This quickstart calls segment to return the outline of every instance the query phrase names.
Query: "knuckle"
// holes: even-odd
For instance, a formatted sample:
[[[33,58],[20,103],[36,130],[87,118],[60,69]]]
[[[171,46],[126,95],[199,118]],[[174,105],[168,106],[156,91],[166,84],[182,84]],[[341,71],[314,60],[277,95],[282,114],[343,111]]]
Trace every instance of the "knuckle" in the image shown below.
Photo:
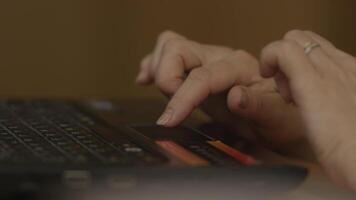
[[[175,35],[176,34],[172,31],[170,30],[167,30],[163,31],[163,32],[159,34],[158,38],[159,40],[163,40],[167,38],[169,38]]]
[[[181,83],[177,80],[172,80],[165,78],[156,78],[155,81],[155,83],[159,90],[165,94],[169,95],[173,95],[177,90],[179,87],[179,83]]]
[[[159,89],[163,89],[166,84],[167,84],[167,80],[164,78],[160,76],[157,76],[156,74],[155,80],[155,84]]]
[[[271,43],[267,45],[262,48],[261,53],[261,57],[264,58],[271,49],[272,43]]]
[[[295,30],[291,30],[287,32],[284,36],[285,39],[288,39],[295,38],[301,35],[302,33],[302,31],[297,29],[293,29]]]
[[[168,30],[167,30],[163,32],[158,36],[157,42],[163,44],[168,41],[175,38],[179,38],[178,34],[172,31]]]
[[[211,73],[209,69],[202,67],[194,69],[190,72],[190,73],[188,77],[190,80],[198,82],[202,82],[204,83],[209,82],[209,81],[211,77]]]
[[[164,50],[167,51],[179,51],[183,49],[184,49],[184,42],[182,40],[178,39],[169,39],[171,40],[166,41],[163,47]]]
[[[304,32],[308,34],[315,35],[316,33],[310,30],[304,30]]]
[[[295,41],[289,40],[284,40],[281,44],[281,48],[282,52],[286,53],[287,54],[292,53],[299,49],[300,47]]]
[[[244,67],[249,68],[249,72],[250,70],[252,71],[256,69],[257,71],[258,67],[258,62],[256,58],[245,50],[237,50],[236,52],[235,50],[235,54],[234,58],[230,59],[228,59],[230,62],[231,67],[236,68],[242,69]],[[241,64],[236,64],[239,63]]]
[[[242,50],[237,50],[236,49],[235,54],[238,58],[248,59],[252,59],[253,58],[252,55],[247,52],[248,51]]]
[[[182,79],[178,78],[178,77],[176,78],[170,77],[161,73],[156,73],[155,76],[154,81],[159,90],[165,94],[170,95],[174,94],[179,88],[182,83]]]

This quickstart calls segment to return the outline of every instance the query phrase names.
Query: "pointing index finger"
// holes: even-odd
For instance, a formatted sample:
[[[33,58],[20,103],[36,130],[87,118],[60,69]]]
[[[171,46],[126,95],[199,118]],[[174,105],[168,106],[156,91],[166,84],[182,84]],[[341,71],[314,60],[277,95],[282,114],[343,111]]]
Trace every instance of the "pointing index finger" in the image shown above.
[[[224,91],[232,87],[237,84],[250,84],[259,79],[258,72],[258,63],[253,57],[246,53],[241,51],[237,51],[233,55],[221,60],[196,69],[192,70],[184,82],[173,96],[169,102],[164,113],[157,122],[157,124],[169,127],[177,125],[182,121],[198,106],[208,97],[213,94],[216,94]]]

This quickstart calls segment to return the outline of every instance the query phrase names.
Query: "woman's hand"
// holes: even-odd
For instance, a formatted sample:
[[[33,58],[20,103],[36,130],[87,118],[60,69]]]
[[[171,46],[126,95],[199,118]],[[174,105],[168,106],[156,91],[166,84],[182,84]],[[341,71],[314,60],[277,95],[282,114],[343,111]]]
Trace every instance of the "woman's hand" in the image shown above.
[[[353,56],[349,55],[333,46],[330,42],[316,34],[308,31],[301,31],[295,30],[286,34],[283,40],[273,42],[263,49],[261,56],[261,75],[266,78],[274,77],[276,81],[278,88],[285,100],[294,102],[301,112],[307,131],[307,136],[315,151],[316,155],[331,177],[338,182],[352,188],[356,191],[356,82],[356,60]],[[321,45],[313,49],[309,54],[305,53],[304,45],[311,42]]]
[[[185,119],[195,108],[199,106],[214,119],[226,124],[232,129],[247,137],[261,140],[278,147],[301,140],[304,132],[304,128],[301,122],[300,114],[294,105],[285,102],[276,89],[274,80],[262,78],[259,74],[259,62],[247,52],[239,50],[236,51],[225,47],[201,44],[187,39],[176,33],[170,31],[162,33],[159,37],[154,51],[143,59],[136,82],[143,85],[155,83],[160,90],[171,98],[164,113],[158,122],[158,124],[170,127],[177,125]]]

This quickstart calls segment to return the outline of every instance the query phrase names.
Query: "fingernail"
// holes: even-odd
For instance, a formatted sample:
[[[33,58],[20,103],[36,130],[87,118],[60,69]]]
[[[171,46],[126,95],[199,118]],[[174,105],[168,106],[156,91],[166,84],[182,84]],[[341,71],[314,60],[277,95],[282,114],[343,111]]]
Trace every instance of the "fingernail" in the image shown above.
[[[247,108],[249,99],[248,100],[248,96],[246,90],[242,88],[241,96],[240,101],[239,107],[243,109]]]
[[[171,109],[167,109],[161,116],[157,121],[157,123],[156,121],[157,125],[159,125],[163,126],[167,124],[170,120],[173,114],[173,110]]]

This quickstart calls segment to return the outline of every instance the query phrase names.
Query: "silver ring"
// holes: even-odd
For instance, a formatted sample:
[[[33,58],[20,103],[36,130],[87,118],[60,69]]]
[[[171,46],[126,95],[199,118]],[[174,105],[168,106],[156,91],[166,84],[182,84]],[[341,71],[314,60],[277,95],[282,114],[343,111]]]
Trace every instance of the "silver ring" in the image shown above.
[[[310,54],[313,49],[320,47],[320,44],[319,44],[315,42],[307,42],[304,46],[304,51],[306,55]]]

